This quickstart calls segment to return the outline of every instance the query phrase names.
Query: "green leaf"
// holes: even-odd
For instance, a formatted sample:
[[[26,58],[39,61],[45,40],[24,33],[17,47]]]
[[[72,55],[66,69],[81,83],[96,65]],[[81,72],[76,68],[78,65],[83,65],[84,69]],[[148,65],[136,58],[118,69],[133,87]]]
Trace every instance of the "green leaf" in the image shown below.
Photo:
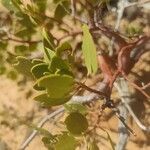
[[[65,0],[61,1],[60,1],[57,6],[55,10],[54,18],[55,17],[57,19],[62,19],[66,14],[70,14],[69,7],[69,1]]]
[[[45,93],[42,94],[35,97],[34,98],[34,99],[42,104],[42,106],[48,107],[49,106],[54,106],[61,105],[65,103],[70,100],[71,97],[70,96],[66,97],[58,98],[51,98]]]
[[[56,73],[60,75],[68,75],[74,77],[73,73],[71,71],[67,70],[58,70]]]
[[[49,50],[54,50],[55,48],[54,37],[53,36],[47,29],[43,28],[42,34],[44,39],[43,38],[44,46],[45,47],[51,49]]]
[[[53,146],[58,140],[57,139],[57,135],[54,135],[52,134],[47,130],[43,128],[40,128],[34,125],[29,124],[28,126],[33,129],[38,131],[40,134],[44,136],[42,139],[43,144],[44,142],[45,147],[46,147],[50,150],[54,150],[54,146]]]
[[[36,4],[38,8],[39,12],[44,12],[46,8],[47,0],[33,0],[34,4]]]
[[[5,41],[0,41],[0,52],[1,50],[4,51],[7,47],[8,43]]]
[[[28,53],[29,47],[24,45],[19,45],[15,46],[15,53],[18,55],[23,55]]]
[[[72,52],[72,48],[70,44],[67,42],[62,43],[59,47],[56,48],[56,54],[57,56],[61,56],[62,52],[67,51],[69,51],[71,53]]]
[[[29,45],[29,50],[32,51],[38,50],[37,49],[38,44],[37,43],[33,43]]]
[[[64,97],[66,97],[66,95],[67,95],[71,92],[73,88],[74,80],[71,76],[65,75],[59,75],[55,74],[57,75],[51,74],[53,75],[48,75],[43,77],[38,80],[37,79],[37,84],[41,87],[42,87],[46,88],[47,94],[48,92],[49,97],[56,99]]]
[[[87,113],[87,109],[83,104],[79,103],[73,103],[69,104],[66,104],[64,105],[65,107],[70,113],[74,112],[78,112],[84,115]]]
[[[34,59],[33,58],[32,63],[36,65],[36,64],[43,63],[45,63],[40,59]]]
[[[21,27],[20,30],[25,29],[27,29],[29,34],[33,33],[34,32],[36,32],[35,27],[36,27],[31,21],[28,15],[21,12],[17,12],[16,15],[18,18],[19,19],[18,22],[19,23],[22,25],[23,25],[24,28]],[[27,35],[29,36],[31,35]]]
[[[55,56],[55,52],[51,50],[48,48],[44,48],[44,60],[46,63],[50,63],[53,57]]]
[[[17,56],[19,57],[16,57],[17,61],[16,65],[15,63],[14,66],[17,70],[19,72],[27,76],[28,77],[32,78],[33,76],[32,77],[31,69],[33,66],[32,62],[26,58],[21,56]]]
[[[20,31],[16,32],[15,36],[22,38],[30,38],[33,32],[34,33],[35,32],[34,29],[32,30],[31,26],[30,29],[28,28],[21,29]],[[25,26],[25,25],[26,24],[22,25]]]
[[[44,142],[45,147],[49,148],[47,149],[50,150],[55,150],[54,145],[57,141],[56,137],[57,138],[58,137],[54,135],[52,138],[47,137],[43,137],[42,140],[43,144]]]
[[[126,32],[129,37],[136,36],[138,36],[143,33],[143,31],[142,27],[139,26],[134,24],[129,25],[126,29]]]
[[[6,71],[6,67],[1,65],[0,68],[0,75],[4,74]]]
[[[20,0],[1,0],[1,2],[3,5],[4,6],[9,10],[12,11],[17,11],[18,10],[18,6],[20,3],[21,5]]]
[[[62,60],[60,57],[54,56],[52,59],[49,69],[53,72],[55,73],[57,70],[69,70],[70,69],[69,66],[66,61]]]
[[[64,133],[64,134],[58,137],[58,141],[55,146],[55,150],[75,150],[76,146],[76,141],[74,137],[70,135],[69,135],[66,133]]]
[[[43,36],[44,53],[44,58],[45,62],[49,63],[50,62],[51,62],[52,57],[55,56],[55,52],[54,51],[56,46],[54,42],[54,38],[53,35],[44,28],[43,29],[42,34]]]
[[[37,82],[33,85],[33,88],[38,91],[42,91],[46,89],[44,87],[40,87]]]
[[[31,69],[31,71],[34,77],[38,79],[39,78],[43,76],[44,76],[45,71],[46,72],[49,72],[48,66],[49,65],[45,63],[42,63],[34,65]]]
[[[16,70],[11,70],[7,73],[7,77],[13,80],[16,80],[17,78],[17,74]]]
[[[85,60],[85,64],[87,68],[88,72],[88,74],[96,73],[96,72],[98,68],[97,62],[96,49],[94,42],[91,35],[89,31],[89,29],[87,25],[83,25],[82,30],[83,28],[83,40],[82,47],[83,55]]]
[[[87,130],[88,126],[88,124],[87,120],[82,114],[77,112],[74,112],[70,114],[69,115],[65,120],[65,123],[68,130],[71,134],[76,135],[80,135]]]

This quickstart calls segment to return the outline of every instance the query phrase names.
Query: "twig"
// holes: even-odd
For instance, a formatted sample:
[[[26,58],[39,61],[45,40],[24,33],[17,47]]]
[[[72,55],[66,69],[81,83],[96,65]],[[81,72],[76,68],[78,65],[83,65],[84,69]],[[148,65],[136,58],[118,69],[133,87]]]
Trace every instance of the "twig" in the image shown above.
[[[124,117],[122,116],[121,115],[120,110],[118,108],[114,107],[112,109],[115,113],[118,118],[124,126],[129,132],[135,136],[136,135],[132,129],[127,125],[125,121],[126,121]]]
[[[106,94],[102,92],[91,88],[80,82],[77,82],[76,80],[76,84],[77,84],[81,87],[86,90],[94,93],[97,94],[102,97],[107,97],[107,95]]]
[[[98,29],[106,36],[111,39],[113,37],[118,44],[120,48],[121,47],[127,44],[127,43],[124,38],[122,38],[120,34],[118,32],[114,31],[109,28],[105,26],[101,23],[97,24],[100,25],[96,28],[95,29],[95,30],[99,30]]]
[[[43,41],[41,40],[34,41],[28,40],[22,40],[14,38],[8,37],[5,39],[0,39],[3,41],[12,41],[20,43],[25,43],[30,44],[39,43]]]
[[[75,103],[73,102],[78,103],[87,103],[92,101],[95,100],[99,99],[99,96],[98,95],[94,93],[90,93],[90,94],[82,96],[73,96],[69,102],[70,103]]]
[[[73,0],[71,2],[71,6],[72,8],[70,9],[74,9],[71,11],[74,11],[70,13],[67,9],[66,11],[66,9],[63,5],[61,6],[65,8],[64,9],[68,15],[72,16],[72,17],[81,23],[87,24],[88,23],[87,20],[84,19],[78,16],[77,15],[75,12],[75,1]]]
[[[129,134],[127,129],[121,121],[120,121],[118,126],[119,138],[119,139],[116,146],[116,150],[124,150],[126,146]],[[120,114],[125,120],[123,121],[126,121],[128,116],[128,112],[126,108],[122,103],[120,107],[119,106]]]
[[[149,83],[143,86],[142,88],[143,90],[149,87],[150,87],[150,81]]]
[[[57,110],[52,113],[47,115],[41,120],[37,126],[39,128],[40,128],[49,120],[60,114],[64,112],[65,108],[64,110],[64,107],[61,107],[61,108]],[[20,150],[25,150],[25,149],[35,136],[37,135],[38,131],[36,130],[34,130],[31,134],[22,144],[20,148]]]
[[[137,40],[137,42],[135,46],[131,52],[130,54],[130,58],[134,60],[136,62],[137,62],[142,54],[146,52],[150,49],[150,37],[146,36],[142,36],[144,37],[139,38],[139,40]]]
[[[143,94],[146,98],[150,99],[150,97],[142,88],[138,86],[134,83],[130,81],[126,75],[123,75],[123,76],[129,83],[130,84],[136,89]]]
[[[142,6],[143,4],[150,3],[150,0],[142,0],[139,2],[140,1],[136,2],[128,3],[129,4],[124,7],[126,8],[137,5],[138,6]]]
[[[120,28],[119,27],[124,11],[125,7],[127,3],[127,0],[122,0],[118,2],[118,7],[117,12],[118,16],[117,14],[117,20],[116,21],[114,30],[116,31]],[[114,40],[115,42],[114,36],[111,40],[110,47],[110,51],[109,55],[112,56],[113,54],[113,50]]]
[[[74,17],[76,13],[76,5],[75,0],[71,0],[71,11],[72,9],[71,13],[73,14],[70,14]]]
[[[87,20],[84,19],[78,16],[74,16],[75,19],[81,23],[86,24],[88,23]]]
[[[131,97],[128,86],[127,86],[126,82],[123,78],[119,78],[114,84],[117,89],[119,94],[121,98],[121,100],[124,98],[126,102],[126,103],[130,103],[131,101]],[[116,147],[116,150],[121,150],[125,149],[125,148],[127,141],[129,135],[128,134],[127,129],[123,126],[121,122],[119,124],[119,140]],[[121,115],[125,118],[123,119],[127,119],[128,112],[124,105],[123,104],[120,108],[120,111]]]
[[[122,89],[123,89],[125,88],[121,88],[120,85],[121,83],[124,84],[124,87],[128,85],[127,84],[125,80],[125,79],[122,78],[121,80],[121,78],[114,84],[118,91],[120,95],[122,103],[123,102],[124,103],[130,114],[133,118],[134,120],[141,129],[145,131],[150,132],[150,127],[147,127],[141,123],[141,122],[137,117],[133,111],[129,104],[131,101],[131,99],[130,94],[128,97],[129,92],[127,93],[122,93]]]
[[[102,24],[99,23],[99,25],[98,23],[99,27],[96,27],[90,28],[90,32],[93,33],[99,31],[103,32],[101,33],[103,34],[109,38],[114,37],[115,39],[115,41],[116,39],[119,45],[120,43],[120,46],[127,44],[126,43],[125,39],[121,37],[121,36],[118,32],[114,31],[107,27]],[[62,37],[56,39],[59,41],[63,40],[64,39],[72,36],[76,36],[83,33],[82,31],[74,31],[76,32],[72,32],[68,34],[62,36]]]

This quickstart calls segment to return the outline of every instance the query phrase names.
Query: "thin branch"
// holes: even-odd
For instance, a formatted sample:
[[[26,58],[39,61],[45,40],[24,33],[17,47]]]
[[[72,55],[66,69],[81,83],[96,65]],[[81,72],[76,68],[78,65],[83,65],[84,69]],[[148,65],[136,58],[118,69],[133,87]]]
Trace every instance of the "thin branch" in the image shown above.
[[[65,108],[64,110],[64,107],[61,107],[61,108],[57,110],[52,113],[47,115],[41,120],[37,126],[39,128],[40,128],[49,120],[60,114],[64,112]],[[31,134],[22,144],[20,148],[20,150],[25,150],[25,149],[28,145],[33,139],[37,134],[39,132],[36,130],[34,130]]]
[[[81,87],[86,90],[94,93],[99,95],[99,96],[103,98],[103,97],[107,97],[107,95],[106,94],[102,92],[91,88],[80,82],[76,82],[76,84],[77,84]]]
[[[72,30],[74,29],[68,24],[64,21],[63,20],[59,20],[55,18],[48,16],[47,16],[49,19],[57,23],[58,23],[58,25],[62,24],[66,26],[68,30],[68,27],[71,31]]]
[[[101,23],[97,24],[100,25],[94,29],[96,30],[100,29],[99,30],[106,36],[111,39],[113,36],[115,40],[118,44],[120,48],[121,47],[127,44],[127,43],[123,37],[121,37],[121,36],[118,32],[114,31],[109,28],[105,26]]]
[[[119,139],[116,146],[116,150],[124,150],[126,146],[129,135],[128,130],[127,129],[121,121],[119,121],[118,129],[119,135]],[[122,104],[119,108],[120,112],[120,114],[125,120],[123,121],[126,121],[128,116],[128,112],[125,106],[123,105]]]
[[[124,84],[124,87],[128,85],[127,84],[125,80],[125,79],[122,78],[121,80],[121,78],[114,84],[118,91],[120,95],[122,103],[123,102],[124,103],[130,114],[133,118],[136,123],[141,129],[145,131],[150,132],[150,127],[147,127],[141,123],[141,122],[137,117],[133,111],[129,104],[131,101],[131,97],[129,94],[129,96],[125,94],[127,94],[130,92],[126,93],[123,93],[122,90],[125,89],[120,87],[120,83]]]
[[[75,0],[71,0],[71,11],[73,18],[75,16],[76,12],[76,5]]]
[[[128,3],[129,4],[124,7],[127,8],[132,6],[136,6],[136,5],[140,7],[141,6],[144,4],[149,3],[150,3],[150,0],[142,0],[139,2],[140,1],[136,2]]]
[[[128,0],[122,0],[118,2],[118,7],[117,12],[118,16],[117,14],[117,20],[116,21],[114,30],[117,31],[119,28],[120,24],[124,11],[127,1]],[[113,50],[114,40],[115,42],[114,36],[111,40],[110,47],[110,51],[109,55],[112,56],[113,54]]]
[[[75,12],[75,0],[72,0],[71,2],[71,6],[72,12],[71,13],[67,10],[66,9],[62,4],[62,8],[63,6],[67,14],[71,16],[75,19],[81,23],[87,24],[88,23],[87,20],[84,19],[78,16],[77,15]]]
[[[66,26],[68,30],[68,27],[71,31],[73,29],[70,25],[65,22],[63,21],[65,20],[61,20],[57,19],[54,17],[49,16],[44,13],[34,12],[34,14],[39,15],[42,15],[40,16],[45,17],[58,24],[58,25],[62,24]],[[32,16],[33,14],[29,14]]]
[[[142,88],[138,86],[134,83],[130,81],[126,75],[123,75],[123,76],[129,83],[130,84],[136,89],[142,93],[146,98],[150,99],[150,97]]]
[[[86,24],[88,23],[87,20],[84,19],[78,16],[74,16],[75,19],[81,23]]]
[[[131,98],[131,94],[130,94],[128,86],[126,82],[123,78],[119,78],[114,84],[117,89],[119,94],[121,98],[121,101],[123,97],[124,98],[126,102],[126,103],[130,103],[132,99]],[[119,140],[116,147],[116,150],[121,150],[125,149],[125,148],[127,141],[129,135],[128,134],[127,129],[122,126],[122,123],[119,123]],[[126,120],[127,118],[128,112],[124,105],[123,104],[120,108],[120,112],[123,116]]]
[[[90,94],[82,96],[73,96],[69,102],[67,103],[75,103],[73,102],[78,103],[88,103],[94,100],[100,99],[99,98],[99,96],[98,95],[94,93],[90,93]]]
[[[30,44],[39,43],[43,41],[41,40],[34,41],[28,40],[22,40],[14,38],[8,37],[5,39],[0,39],[3,41],[12,41],[20,43],[25,43]]]
[[[136,62],[137,62],[142,54],[146,52],[150,49],[150,37],[146,36],[142,36],[144,37],[139,38],[139,40],[137,40],[137,42],[135,46],[135,48],[133,48],[132,52],[131,50],[130,58],[134,60]]]
[[[150,81],[149,83],[143,86],[142,88],[143,90],[150,87]]]
[[[118,108],[115,107],[111,110],[113,110],[118,118],[124,126],[129,132],[135,136],[136,135],[132,129],[127,125],[124,118],[122,117]]]
[[[124,38],[122,37],[121,36],[118,32],[114,31],[107,27],[102,24],[99,24],[99,27],[96,27],[90,28],[90,32],[93,33],[94,32],[101,31],[102,33],[103,34],[109,38],[110,38],[114,37],[117,41],[120,46],[127,44]],[[64,35],[56,40],[60,41],[64,39],[72,36],[76,36],[83,33],[82,31],[75,31],[77,32],[72,32],[68,34]]]

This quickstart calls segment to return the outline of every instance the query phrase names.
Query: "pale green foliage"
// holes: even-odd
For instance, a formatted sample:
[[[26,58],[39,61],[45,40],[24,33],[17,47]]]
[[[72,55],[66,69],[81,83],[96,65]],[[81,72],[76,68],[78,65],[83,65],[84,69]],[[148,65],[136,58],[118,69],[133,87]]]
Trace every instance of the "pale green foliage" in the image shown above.
[[[96,47],[93,40],[91,35],[89,31],[89,29],[87,25],[83,25],[82,30],[83,28],[83,40],[82,49],[85,62],[86,68],[87,66],[88,74],[96,73],[98,68],[97,62]]]
[[[53,98],[49,97],[47,93],[44,93],[39,95],[33,98],[35,99],[35,100],[41,103],[41,105],[46,107],[51,106],[55,106],[60,105],[65,103],[71,99],[71,96],[69,96],[58,98]]]
[[[49,75],[45,76],[37,80],[37,84],[41,87],[47,88],[46,89],[46,91],[51,98],[60,98],[64,97],[72,90],[74,82],[74,80],[71,76],[65,75]]]
[[[33,66],[33,63],[31,61],[24,57],[20,56],[17,57],[17,62],[18,63],[14,64],[14,66],[20,73],[24,74],[29,77],[32,77],[32,75],[30,71]]]

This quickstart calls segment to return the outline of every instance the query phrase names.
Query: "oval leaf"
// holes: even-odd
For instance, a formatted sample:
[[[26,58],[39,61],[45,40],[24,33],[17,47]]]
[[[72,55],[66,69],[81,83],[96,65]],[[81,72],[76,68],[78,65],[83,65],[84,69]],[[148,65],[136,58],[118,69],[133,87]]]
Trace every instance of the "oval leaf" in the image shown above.
[[[88,127],[88,123],[86,118],[80,113],[76,112],[71,113],[65,120],[65,123],[68,130],[71,134],[76,135],[80,135],[84,132],[85,132]]]
[[[39,64],[38,64],[32,67],[31,71],[34,77],[38,79],[39,78],[43,76],[44,76],[45,71],[46,72],[49,72],[48,66],[49,65],[45,63],[41,63]]]
[[[87,25],[83,25],[82,30],[83,28],[83,40],[82,47],[83,55],[85,60],[85,64],[87,68],[88,72],[88,74],[96,73],[96,72],[98,68],[97,59],[96,52],[96,48],[93,40],[91,35],[89,31],[89,29]]]
[[[67,50],[68,51],[71,53],[72,52],[72,48],[70,44],[67,42],[62,43],[59,47],[56,48],[56,54],[59,56],[61,56],[61,53]]]
[[[69,65],[64,59],[63,61],[60,57],[54,56],[52,59],[50,66],[50,70],[55,73],[56,71],[61,70],[68,70],[69,72],[70,67],[69,69]]]
[[[64,97],[60,98],[56,99],[57,98],[53,99],[55,98],[51,98],[45,93],[40,95],[39,95],[35,97],[34,98],[34,99],[42,104],[42,106],[47,106],[45,107],[51,106],[55,106],[63,104],[70,100],[71,97],[67,96],[69,97],[66,97],[62,98]]]
[[[37,79],[37,84],[41,87],[47,88],[46,89],[46,90],[49,96],[50,97],[55,99],[56,97],[56,99],[59,98],[66,97],[73,88],[74,80],[71,76],[67,75],[59,75],[51,74],[53,75],[48,75],[43,77],[38,80]]]
[[[18,72],[23,73],[21,74],[28,76],[26,77],[31,77],[32,79],[33,75],[32,77],[31,69],[33,66],[32,62],[26,58],[21,56],[17,56],[19,57],[16,57],[17,61],[16,65],[15,63],[14,66],[17,70]]]

